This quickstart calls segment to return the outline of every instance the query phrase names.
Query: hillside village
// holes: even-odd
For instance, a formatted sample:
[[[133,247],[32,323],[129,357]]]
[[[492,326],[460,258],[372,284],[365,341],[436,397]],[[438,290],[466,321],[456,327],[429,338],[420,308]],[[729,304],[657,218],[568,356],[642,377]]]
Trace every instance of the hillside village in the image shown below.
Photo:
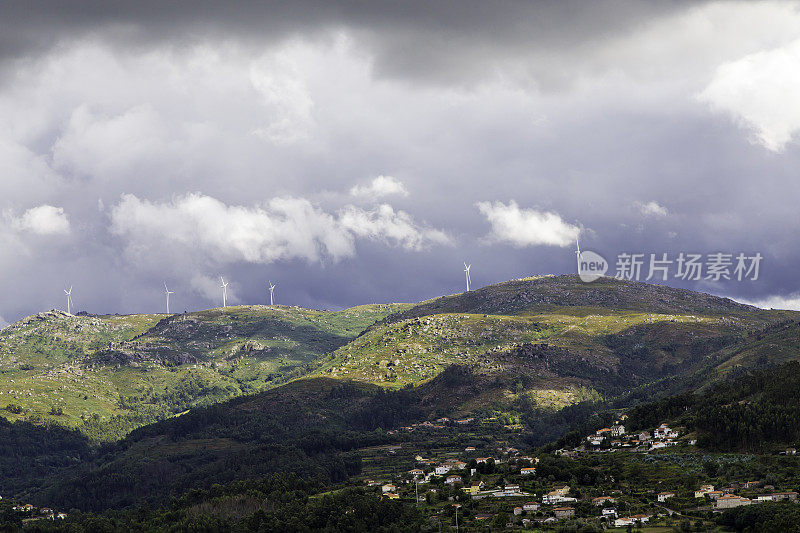
[[[797,485],[790,490],[755,480],[731,481],[718,488],[709,483],[679,490],[661,490],[654,485],[644,490],[590,489],[551,481],[536,471],[544,456],[509,446],[490,448],[467,446],[459,452],[449,452],[445,456],[427,457],[418,454],[406,465],[412,468],[384,479],[370,477],[363,479],[364,485],[377,491],[383,498],[427,505],[439,515],[461,514],[462,524],[492,523],[495,527],[528,529],[555,526],[570,520],[589,520],[608,527],[620,527],[665,524],[681,519],[712,516],[732,508],[769,502],[798,502]],[[672,447],[691,452],[697,442],[680,428],[673,428],[665,423],[650,429],[627,433],[624,424],[627,416],[623,414],[609,427],[600,429],[586,436],[580,447],[554,449],[549,456],[576,462],[595,456],[618,454],[622,457],[662,454]],[[406,432],[427,432],[431,434],[463,430],[481,424],[481,420],[440,418],[434,421],[411,425],[391,432],[396,435]],[[401,444],[384,449],[387,457],[397,457],[405,446]]]

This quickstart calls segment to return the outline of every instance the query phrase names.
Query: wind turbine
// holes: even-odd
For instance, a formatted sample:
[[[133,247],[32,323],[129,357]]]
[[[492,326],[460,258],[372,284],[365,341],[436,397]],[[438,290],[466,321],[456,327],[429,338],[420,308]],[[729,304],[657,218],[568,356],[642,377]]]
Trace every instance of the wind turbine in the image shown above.
[[[464,269],[466,280],[466,291],[469,292],[470,290],[470,282],[471,280],[470,275],[470,271],[471,265],[467,265],[465,262],[464,265],[465,269]]]
[[[168,290],[166,283],[164,283],[166,299],[166,314],[170,315],[169,306],[169,298],[170,294],[174,294],[174,292]]]
[[[221,282],[221,286],[220,286],[223,290],[223,308],[227,307],[226,306],[227,289],[228,283],[225,282],[222,276],[220,276]]]
[[[269,281],[270,304],[270,306],[274,305],[274,297],[273,299],[274,294],[274,290],[276,286]]]
[[[581,253],[579,245],[579,241],[577,237],[576,240],[576,246],[577,248],[575,252],[577,261],[577,272],[580,277],[581,271]]]
[[[71,314],[71,306],[72,302],[71,298],[72,286],[70,286],[69,290],[64,290],[65,295],[66,293],[67,299],[67,314]]]

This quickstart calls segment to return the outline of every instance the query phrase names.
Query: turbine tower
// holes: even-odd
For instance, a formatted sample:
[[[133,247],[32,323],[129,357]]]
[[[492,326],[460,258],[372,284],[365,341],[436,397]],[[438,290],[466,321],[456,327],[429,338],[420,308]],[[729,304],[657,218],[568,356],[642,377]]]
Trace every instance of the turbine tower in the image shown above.
[[[70,286],[69,290],[64,290],[65,295],[66,293],[67,301],[67,314],[71,314],[71,306],[72,302],[71,298],[72,286]]]
[[[225,282],[222,276],[220,276],[221,284],[221,286],[220,286],[223,290],[223,308],[227,307],[226,306],[227,289],[228,283]]]
[[[579,245],[579,241],[577,237],[576,239],[576,246],[577,248],[575,252],[577,261],[577,273],[580,277],[581,271],[581,253]]]
[[[164,283],[166,299],[166,314],[168,315],[170,314],[169,307],[169,298],[170,294],[174,294],[174,292],[168,290],[166,283]]]
[[[466,291],[469,292],[470,290],[470,282],[471,280],[470,275],[470,271],[471,265],[466,265],[468,264],[464,263],[464,269],[466,280]]]
[[[269,281],[270,304],[270,306],[274,305],[274,290],[276,286]]]

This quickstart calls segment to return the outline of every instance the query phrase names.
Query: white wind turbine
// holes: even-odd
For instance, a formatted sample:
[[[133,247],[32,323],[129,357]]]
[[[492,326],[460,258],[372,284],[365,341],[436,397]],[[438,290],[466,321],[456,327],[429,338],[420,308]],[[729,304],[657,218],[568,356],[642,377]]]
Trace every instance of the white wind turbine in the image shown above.
[[[170,294],[174,294],[174,292],[168,290],[166,283],[164,283],[166,299],[166,314],[170,315],[169,306],[169,298]]]
[[[72,286],[70,286],[69,290],[64,290],[65,295],[66,293],[67,301],[67,314],[71,314],[71,306],[72,302],[71,298]]]
[[[223,290],[223,308],[227,307],[226,306],[227,289],[228,283],[225,282],[222,276],[220,276],[221,282],[221,286],[220,286]]]
[[[470,284],[471,280],[470,275],[470,271],[471,265],[466,265],[468,264],[464,263],[464,269],[466,280],[466,291],[469,292],[470,290]]]
[[[276,286],[269,281],[270,304],[270,306],[274,305],[274,290]]]
[[[579,241],[577,237],[576,239],[576,246],[577,248],[575,252],[577,260],[577,273],[580,277],[581,271],[581,253],[579,245]]]

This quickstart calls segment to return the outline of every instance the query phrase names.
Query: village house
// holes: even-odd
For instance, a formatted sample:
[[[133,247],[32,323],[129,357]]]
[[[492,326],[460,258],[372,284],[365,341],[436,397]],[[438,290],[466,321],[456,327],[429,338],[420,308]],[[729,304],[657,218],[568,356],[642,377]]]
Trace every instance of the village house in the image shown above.
[[[535,475],[536,471],[536,468],[532,467],[524,467],[520,469],[520,474],[525,475]]]
[[[570,490],[570,486],[568,485],[561,485],[554,487],[554,488],[552,492],[554,492],[562,496],[566,496],[569,492]]]
[[[666,424],[662,424],[655,430],[654,434],[656,438],[665,439],[670,439],[678,437],[678,432],[670,428]]]
[[[440,465],[435,468],[435,474],[438,475],[444,475],[450,472],[451,468],[451,466],[447,465]]]
[[[659,502],[663,502],[670,498],[674,497],[676,495],[672,492],[662,492],[657,495],[657,498]]]
[[[478,482],[473,482],[470,486],[461,488],[463,491],[470,495],[477,495],[485,486],[484,481]]]
[[[572,497],[563,496],[556,491],[552,491],[542,497],[542,504],[555,504],[573,502],[577,501],[577,499]]]
[[[592,446],[600,446],[602,443],[603,437],[599,436],[588,436],[587,438],[587,442]]]
[[[616,509],[611,508],[607,508],[602,510],[602,516],[606,518],[610,518],[611,517],[616,518],[617,514]]]
[[[391,492],[387,492],[382,495],[389,499],[399,499],[399,495],[396,493]]]
[[[67,513],[61,512],[57,514],[56,517],[57,518],[62,520],[67,518]]]
[[[707,494],[713,491],[714,489],[714,485],[710,485],[706,484],[708,485],[701,485],[699,489],[694,493],[695,498],[702,498]]]
[[[650,517],[648,515],[642,514],[636,514],[638,515],[633,515],[629,517],[633,520],[634,525],[637,522],[643,523],[643,524],[648,522]]]
[[[393,484],[385,484],[381,487],[382,493],[386,493],[395,492],[397,487]]]
[[[748,505],[752,502],[747,498],[735,495],[727,494],[719,497],[715,500],[714,507],[718,509],[727,509],[737,507],[744,505]]]
[[[475,520],[487,520],[491,518],[492,516],[491,514],[481,513],[475,515]]]
[[[743,488],[746,489],[756,488],[760,486],[762,482],[758,481],[748,481],[743,484]]]
[[[612,497],[608,496],[600,496],[602,497],[597,497],[592,499],[592,503],[597,506],[601,506],[607,503],[615,503],[616,500]]]
[[[523,508],[521,507],[515,507],[513,510],[513,514],[516,516],[521,515],[523,511]]]
[[[620,437],[624,435],[625,435],[625,427],[622,425],[614,425],[611,429],[611,436],[614,437]]]
[[[452,475],[447,477],[445,483],[447,484],[451,484],[460,483],[463,481],[462,480],[461,476],[456,475]]]
[[[773,501],[779,501],[784,500],[797,501],[797,492],[777,492],[773,494]]]
[[[415,478],[424,475],[424,471],[420,469],[413,469],[407,472],[409,474]]]
[[[517,484],[508,484],[504,486],[504,490],[507,492],[511,492],[511,493],[520,491],[520,486]]]
[[[489,459],[494,459],[491,457],[478,457],[480,458],[476,458],[476,463],[480,464],[484,464],[488,462]]]
[[[538,511],[540,507],[540,504],[536,502],[527,502],[523,504],[523,509],[526,511]]]
[[[712,500],[715,500],[724,495],[725,493],[721,491],[711,491],[705,494]]]
[[[560,507],[553,510],[556,518],[559,519],[568,518],[574,516],[575,512],[575,509],[571,507]]]
[[[473,446],[469,446],[465,448],[465,452],[472,452],[476,451],[476,448]]]
[[[638,439],[639,441],[644,442],[651,440],[651,435],[649,431],[644,431],[639,434]]]

